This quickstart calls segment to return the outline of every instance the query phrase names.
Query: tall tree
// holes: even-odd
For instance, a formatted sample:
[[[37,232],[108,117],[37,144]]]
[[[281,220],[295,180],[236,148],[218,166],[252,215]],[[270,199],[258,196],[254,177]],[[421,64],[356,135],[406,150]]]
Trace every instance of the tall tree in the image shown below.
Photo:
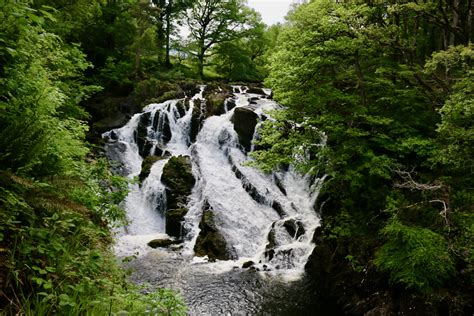
[[[242,36],[236,39],[218,44],[212,50],[214,55],[212,61],[217,65],[217,70],[223,74],[229,79],[237,81],[259,81],[263,80],[265,73],[264,65],[266,60],[264,56],[269,46],[269,40],[266,36],[265,24],[262,22],[259,14],[253,10],[248,10],[248,20],[249,30]]]
[[[171,46],[171,36],[176,27],[177,22],[179,22],[179,18],[183,12],[191,6],[194,0],[153,0],[152,2],[159,7],[161,11],[158,23],[158,38],[163,40],[165,51],[165,55],[163,63],[167,68],[171,66],[170,54]]]
[[[246,29],[246,23],[248,19],[249,8],[245,6],[243,0],[197,0],[187,12],[187,24],[189,28],[191,40],[193,41],[195,49],[193,53],[198,58],[198,75],[203,78],[203,70],[206,54],[213,45],[234,39],[241,35]]]
[[[385,278],[402,289],[407,297],[435,292],[440,298],[431,298],[432,307],[446,299],[453,314],[471,314],[472,294],[473,257],[472,252],[473,229],[472,158],[473,154],[472,97],[472,66],[474,58],[469,38],[473,25],[469,17],[471,4],[463,1],[438,1],[387,3],[317,0],[299,6],[290,16],[288,23],[282,30],[274,53],[267,83],[273,90],[275,98],[287,108],[264,123],[259,144],[264,149],[254,153],[257,162],[265,168],[295,164],[305,171],[323,172],[332,176],[320,193],[323,222],[322,239],[338,259],[332,268],[343,270],[352,276],[347,279],[365,278],[360,271],[374,271],[371,279]],[[343,288],[357,288],[357,284],[345,279]],[[448,47],[449,42],[462,45]],[[316,258],[322,255],[316,247]]]

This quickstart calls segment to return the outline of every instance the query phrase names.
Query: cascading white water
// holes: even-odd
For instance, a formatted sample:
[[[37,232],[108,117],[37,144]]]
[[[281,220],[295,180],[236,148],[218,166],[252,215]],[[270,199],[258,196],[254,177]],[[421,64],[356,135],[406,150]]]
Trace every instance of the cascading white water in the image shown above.
[[[215,225],[224,238],[232,259],[226,262],[208,263],[200,266],[220,271],[234,267],[250,260],[254,262],[257,269],[295,276],[303,272],[304,265],[313,248],[312,235],[320,220],[314,210],[314,202],[323,179],[317,179],[312,183],[292,169],[269,175],[246,165],[250,159],[239,144],[239,138],[232,120],[236,108],[245,107],[262,117],[264,111],[279,108],[275,102],[266,98],[272,91],[264,90],[265,95],[246,93],[247,89],[239,86],[232,86],[234,108],[228,109],[229,99],[224,104],[224,114],[207,118],[203,123],[195,142],[191,143],[190,132],[195,100],[203,101],[203,89],[191,99],[170,100],[159,104],[149,104],[141,113],[134,115],[124,127],[103,134],[110,141],[105,147],[111,158],[120,161],[123,173],[132,179],[140,173],[143,157],[150,155],[162,155],[163,159],[157,161],[152,167],[148,176],[141,185],[133,183],[125,203],[128,218],[130,222],[125,231],[118,235],[116,250],[120,257],[137,254],[141,256],[158,251],[146,246],[147,242],[155,238],[165,238],[166,189],[160,178],[169,156],[187,155],[191,157],[193,172],[196,182],[187,206],[188,211],[183,224],[185,233],[182,250],[167,250],[168,254],[192,265],[195,261],[193,249],[200,232],[199,226],[204,208],[212,210]]]

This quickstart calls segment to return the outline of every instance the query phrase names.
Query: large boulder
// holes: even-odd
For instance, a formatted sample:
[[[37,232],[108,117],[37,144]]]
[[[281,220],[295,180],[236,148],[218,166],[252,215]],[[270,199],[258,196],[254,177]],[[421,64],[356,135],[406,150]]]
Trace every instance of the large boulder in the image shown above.
[[[232,116],[232,121],[234,125],[234,130],[237,132],[241,146],[248,152],[251,148],[251,144],[256,126],[258,121],[258,116],[251,108],[247,107],[239,107],[235,108],[233,118]]]
[[[221,260],[227,260],[231,259],[230,253],[229,253],[225,239],[221,233],[218,230],[215,224],[214,217],[212,210],[204,210],[199,226],[200,230],[194,249],[195,255],[203,257],[207,255],[210,261]]]
[[[167,197],[168,209],[178,208],[186,205],[188,195],[190,195],[195,183],[194,177],[192,173],[192,166],[189,156],[179,156],[171,157],[164,167],[161,180],[167,187]]]
[[[164,158],[160,156],[148,156],[143,159],[141,166],[141,171],[139,175],[139,180],[141,184],[146,178],[147,178],[150,173],[151,168],[155,162],[159,161],[160,160]]]
[[[215,115],[220,115],[225,113],[225,100],[231,96],[232,95],[228,92],[218,92],[210,94],[207,96],[206,107],[206,115],[205,113],[206,118]]]
[[[175,157],[171,157],[164,167],[161,181],[167,186],[166,191],[167,201],[166,224],[166,232],[168,235],[180,238],[182,237],[181,224],[187,212],[186,206],[188,197],[190,195],[195,183],[195,179],[192,173],[192,165],[188,156],[179,156]]]

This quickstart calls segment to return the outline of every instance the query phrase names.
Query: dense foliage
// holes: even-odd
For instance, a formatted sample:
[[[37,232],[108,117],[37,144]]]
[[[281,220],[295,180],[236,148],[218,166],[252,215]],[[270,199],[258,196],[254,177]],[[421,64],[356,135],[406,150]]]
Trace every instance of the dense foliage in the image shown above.
[[[88,115],[79,105],[80,101],[99,90],[98,86],[84,84],[84,72],[91,66],[79,46],[68,41],[68,30],[57,27],[66,24],[76,31],[76,25],[66,23],[68,12],[60,14],[51,7],[25,1],[7,1],[1,1],[0,22],[0,241],[0,314],[50,315],[109,314],[123,310],[139,314],[149,311],[164,314],[183,314],[185,310],[182,302],[171,291],[159,290],[147,295],[140,294],[140,290],[127,282],[125,272],[120,269],[110,249],[111,240],[110,225],[124,220],[124,212],[118,206],[127,193],[127,182],[122,178],[109,174],[106,161],[93,156],[84,142],[87,125],[84,121]],[[86,2],[77,2],[76,6],[89,6]],[[78,7],[78,12],[82,12],[83,7]]]
[[[473,192],[473,81],[472,10],[471,3],[444,1],[390,3],[317,0],[298,7],[289,17],[278,38],[278,45],[272,57],[267,83],[273,90],[275,97],[287,109],[264,124],[258,144],[262,150],[255,152],[256,163],[266,170],[295,163],[304,171],[324,173],[330,175],[320,195],[320,203],[323,219],[323,239],[340,254],[354,274],[362,274],[374,265],[380,273],[390,279],[393,289],[404,288],[414,295],[426,295],[421,301],[438,303],[447,299],[450,312],[454,314],[472,311],[474,197]]]

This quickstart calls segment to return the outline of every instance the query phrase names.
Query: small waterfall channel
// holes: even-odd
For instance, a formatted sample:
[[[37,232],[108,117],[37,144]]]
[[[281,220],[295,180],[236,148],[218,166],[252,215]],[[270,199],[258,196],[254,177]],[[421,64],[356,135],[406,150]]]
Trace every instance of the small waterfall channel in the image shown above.
[[[250,159],[247,154],[254,148],[249,140],[258,136],[258,125],[262,120],[271,119],[265,111],[280,108],[269,96],[270,91],[265,89],[248,93],[246,87],[234,86],[216,115],[209,115],[209,104],[204,95],[206,87],[202,86],[195,96],[147,105],[141,113],[135,114],[125,126],[105,133],[107,156],[118,163],[117,171],[130,178],[142,177],[141,183],[132,184],[125,205],[129,224],[117,232],[115,251],[119,258],[133,258],[126,263],[134,271],[131,278],[136,282],[171,288],[180,292],[189,307],[189,313],[194,315],[287,314],[305,310],[309,298],[300,293],[309,287],[304,275],[304,266],[314,247],[312,236],[319,223],[319,218],[314,209],[314,203],[324,178],[316,179],[299,175],[292,168],[269,175],[247,165]],[[176,196],[165,176],[167,165],[183,162],[177,169],[178,173],[187,168],[194,179],[185,199]],[[148,174],[141,175],[145,157],[155,157]],[[163,247],[152,248],[147,244],[153,240]]]

